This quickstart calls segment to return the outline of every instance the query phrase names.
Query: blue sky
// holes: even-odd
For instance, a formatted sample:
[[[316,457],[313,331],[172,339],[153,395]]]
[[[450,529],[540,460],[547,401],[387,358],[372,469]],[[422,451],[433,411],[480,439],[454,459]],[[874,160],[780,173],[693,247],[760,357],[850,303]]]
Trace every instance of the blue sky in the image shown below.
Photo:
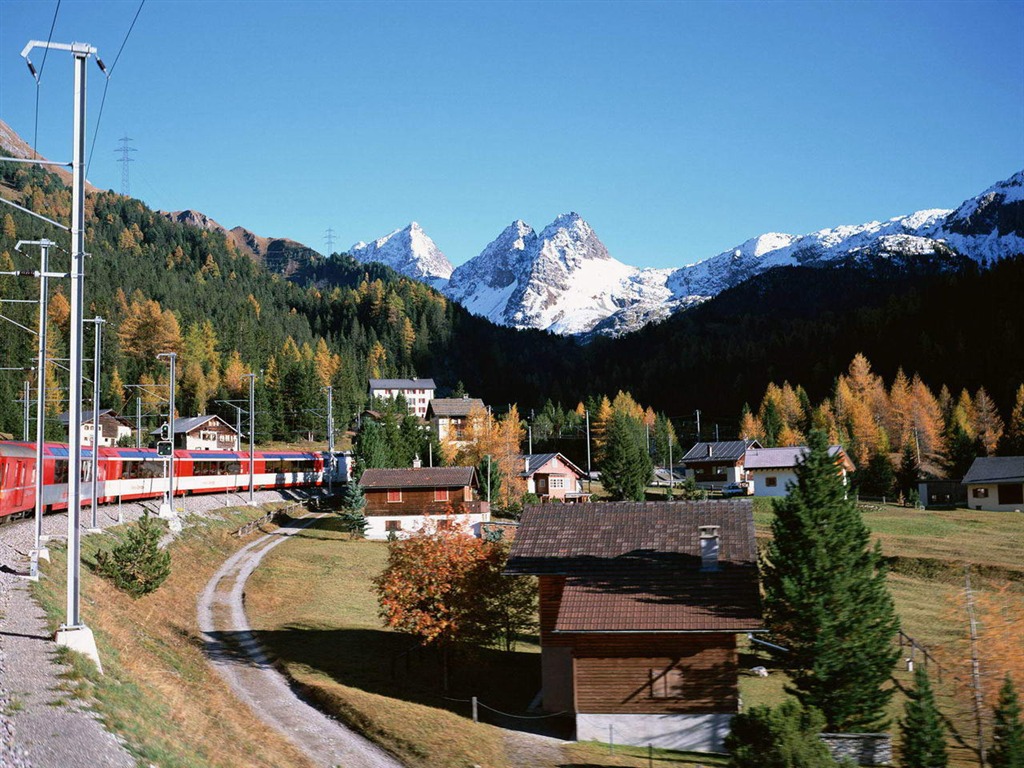
[[[334,229],[336,251],[418,220],[456,265],[475,255],[516,217],[540,229],[560,213],[575,210],[589,221],[616,259],[641,266],[678,266],[711,256],[768,230],[796,233],[896,216],[925,208],[952,207],[1024,167],[1024,2],[478,2],[147,2],[110,79],[89,176],[98,187],[120,189],[119,137],[132,136],[131,192],[155,209],[198,209],[228,227],[241,225],[262,235],[295,238],[323,252],[327,227]],[[36,88],[19,54],[28,39],[47,39],[57,0],[0,0],[0,117],[32,142]],[[139,3],[62,0],[53,40],[92,42],[110,67]],[[68,54],[53,52],[46,61],[40,92],[38,149],[53,159],[70,159],[71,67]],[[90,66],[89,139],[91,143],[103,89],[102,73]]]

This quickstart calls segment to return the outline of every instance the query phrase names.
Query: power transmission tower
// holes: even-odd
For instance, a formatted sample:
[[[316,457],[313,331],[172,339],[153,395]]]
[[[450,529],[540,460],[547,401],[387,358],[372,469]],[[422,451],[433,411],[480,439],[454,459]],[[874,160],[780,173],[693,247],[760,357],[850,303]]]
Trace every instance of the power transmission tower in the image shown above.
[[[335,238],[333,229],[329,227],[326,231],[324,239],[326,243],[327,247],[327,255],[329,256],[334,253],[334,244]]]
[[[130,152],[136,152],[136,149],[127,144],[134,140],[127,136],[124,136],[120,139],[121,147],[113,151],[121,153],[121,157],[117,162],[122,163],[121,194],[124,196],[130,196],[130,186],[129,163],[134,161],[129,155]]]

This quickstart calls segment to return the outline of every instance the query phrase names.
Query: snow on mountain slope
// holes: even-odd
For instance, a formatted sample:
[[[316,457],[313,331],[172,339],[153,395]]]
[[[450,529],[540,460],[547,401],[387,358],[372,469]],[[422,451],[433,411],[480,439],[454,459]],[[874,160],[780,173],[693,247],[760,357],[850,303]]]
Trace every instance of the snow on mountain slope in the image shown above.
[[[623,334],[713,296],[773,267],[798,265],[814,267],[882,263],[952,269],[963,256],[983,263],[1024,251],[1024,174],[1023,170],[960,205],[955,211],[928,209],[880,222],[840,226],[802,235],[768,232],[698,263],[676,269],[639,269],[613,259],[588,223],[575,213],[561,215],[538,235],[527,223],[517,219],[476,257],[455,269],[416,223],[369,244],[354,245],[352,253],[363,261],[380,260],[413,277],[427,279],[470,311],[501,324],[523,328],[539,328],[566,335]]]
[[[352,256],[363,262],[381,262],[401,273],[414,278],[432,283],[436,287],[442,287],[452,273],[454,267],[443,253],[416,221],[403,228],[395,231],[370,243],[360,242],[353,245],[349,250]]]

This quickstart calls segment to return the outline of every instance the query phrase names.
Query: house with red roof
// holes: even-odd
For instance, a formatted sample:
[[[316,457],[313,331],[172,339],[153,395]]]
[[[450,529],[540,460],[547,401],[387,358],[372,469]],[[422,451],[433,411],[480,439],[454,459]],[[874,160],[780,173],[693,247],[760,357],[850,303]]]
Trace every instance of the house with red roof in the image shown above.
[[[577,739],[697,751],[721,751],[733,716],[739,708],[737,634],[763,630],[752,506],[746,499],[724,501],[583,503],[571,505],[528,505],[524,510],[505,571],[511,575],[535,574],[539,579],[542,684],[541,707],[547,711],[573,714]]]

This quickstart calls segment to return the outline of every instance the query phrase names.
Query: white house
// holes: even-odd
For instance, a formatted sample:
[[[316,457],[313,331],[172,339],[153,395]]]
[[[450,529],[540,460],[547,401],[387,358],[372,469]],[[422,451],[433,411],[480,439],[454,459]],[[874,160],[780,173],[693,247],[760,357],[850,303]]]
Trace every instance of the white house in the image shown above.
[[[995,511],[1019,511],[1024,509],[1024,456],[1008,456],[1004,457],[977,457],[961,482],[967,487],[967,502],[972,509]]]
[[[427,408],[426,416],[440,442],[450,441],[460,447],[465,445],[465,432],[468,422],[469,414],[474,410],[483,411],[486,407],[481,399],[465,397],[461,398],[435,398],[430,401]]]
[[[116,414],[110,409],[103,409],[99,412],[99,429],[98,442],[101,447],[107,447],[116,446],[122,438],[131,437],[133,433],[133,427],[130,421]],[[81,430],[82,445],[93,445],[93,426],[92,409],[81,412],[82,425]],[[65,413],[58,417],[59,422],[67,427],[70,417]]]
[[[720,489],[724,484],[744,482],[748,480],[745,468],[745,459],[748,450],[762,448],[756,440],[738,440],[734,441],[698,442],[680,459],[680,463],[685,467],[686,477],[694,479],[698,487],[709,489]]]
[[[746,451],[745,468],[753,484],[754,495],[759,496],[782,497],[788,495],[790,485],[796,483],[796,467],[809,450],[807,446],[793,446],[777,448],[751,448]],[[844,484],[847,485],[847,475],[856,468],[840,445],[829,446],[829,455],[833,457]]]
[[[369,381],[369,393],[371,398],[395,398],[400,394],[404,396],[410,412],[422,419],[426,419],[428,405],[433,398],[436,387],[432,379],[371,379]]]
[[[191,417],[174,419],[172,439],[176,448],[183,448],[187,450],[205,450],[238,451],[240,438],[235,429],[217,415],[202,415]],[[151,435],[158,436],[161,430],[152,430]]]

